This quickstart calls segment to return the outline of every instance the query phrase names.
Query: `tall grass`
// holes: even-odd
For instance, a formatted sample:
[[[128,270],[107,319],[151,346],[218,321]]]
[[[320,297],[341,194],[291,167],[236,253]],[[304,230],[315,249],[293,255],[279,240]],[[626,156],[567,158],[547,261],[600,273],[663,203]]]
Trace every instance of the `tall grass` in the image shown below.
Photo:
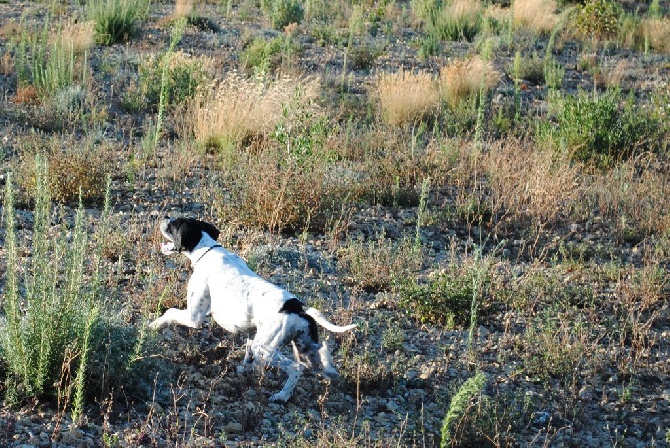
[[[86,68],[87,62],[87,54],[79,55],[81,48],[78,43],[70,40],[70,35],[64,32],[62,27],[58,27],[55,34],[50,34],[50,23],[48,19],[40,32],[32,33],[25,30],[19,36],[17,52],[18,56],[17,67],[16,66],[19,87],[33,86],[40,97],[51,95],[64,88],[77,84],[82,86],[86,85],[88,72]]]
[[[133,37],[137,32],[137,21],[146,14],[150,0],[89,0],[86,5],[88,19],[94,21],[95,40],[97,44],[106,45],[110,45],[126,41]]]

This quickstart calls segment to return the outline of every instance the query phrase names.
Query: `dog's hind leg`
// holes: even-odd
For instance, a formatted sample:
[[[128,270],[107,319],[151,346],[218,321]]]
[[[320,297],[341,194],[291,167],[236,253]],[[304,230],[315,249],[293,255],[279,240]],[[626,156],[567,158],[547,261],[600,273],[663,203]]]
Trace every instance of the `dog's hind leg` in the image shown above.
[[[243,360],[241,364],[237,368],[237,373],[244,373],[250,371],[254,360],[254,357],[252,349],[253,340],[251,338],[247,338],[245,348],[245,355]]]
[[[281,348],[294,339],[295,320],[300,318],[291,314],[278,315],[277,321],[267,323],[258,328],[256,335],[251,346],[251,351],[254,358],[265,365],[272,367],[277,367],[286,373],[288,377],[281,391],[271,396],[269,400],[277,402],[286,402],[290,397],[305,367],[301,362],[292,360],[281,353]]]

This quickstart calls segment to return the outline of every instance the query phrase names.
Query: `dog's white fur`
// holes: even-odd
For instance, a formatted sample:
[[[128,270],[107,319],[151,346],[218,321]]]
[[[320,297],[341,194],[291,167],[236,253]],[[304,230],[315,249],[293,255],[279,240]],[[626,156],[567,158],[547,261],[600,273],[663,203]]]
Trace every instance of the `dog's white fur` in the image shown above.
[[[245,370],[255,360],[284,370],[289,376],[281,391],[271,397],[271,401],[288,401],[305,366],[320,367],[326,378],[334,378],[339,375],[333,366],[327,344],[318,345],[316,338],[316,323],[333,332],[342,332],[353,329],[356,325],[340,326],[332,324],[315,308],[302,309],[302,305],[293,294],[263,279],[250,269],[242,258],[220,246],[216,241],[219,232],[212,225],[198,220],[179,218],[175,219],[165,218],[160,223],[161,234],[169,241],[161,245],[162,253],[168,255],[181,252],[191,260],[193,271],[188,283],[186,309],[171,308],[149,325],[153,329],[159,329],[174,323],[194,328],[199,327],[209,316],[225,329],[233,333],[256,331],[255,338],[247,340],[246,354],[241,371]],[[281,348],[290,342],[293,346],[295,361],[291,360],[281,353]]]

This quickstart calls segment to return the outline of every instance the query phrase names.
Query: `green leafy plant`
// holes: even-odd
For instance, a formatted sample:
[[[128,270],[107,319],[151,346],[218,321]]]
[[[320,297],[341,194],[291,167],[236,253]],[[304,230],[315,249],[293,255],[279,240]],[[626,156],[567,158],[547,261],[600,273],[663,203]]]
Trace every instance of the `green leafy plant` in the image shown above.
[[[611,39],[617,36],[619,30],[622,11],[621,7],[618,3],[611,0],[588,0],[576,11],[576,26],[579,33],[585,38],[595,40],[606,40]]]
[[[635,107],[633,98],[622,100],[620,91],[612,89],[600,94],[581,91],[576,95],[563,97],[553,96],[553,107],[558,110],[553,121],[546,120],[539,125],[538,130],[539,136],[557,150],[566,151],[576,160],[592,162],[599,166],[605,167],[631,156],[642,148],[653,149],[655,132],[657,128],[652,118]]]
[[[420,321],[452,328],[457,325],[469,325],[472,314],[472,301],[474,292],[475,270],[460,271],[453,267],[449,272],[435,274],[424,283],[416,283],[412,280],[401,283],[399,291],[399,305]]]

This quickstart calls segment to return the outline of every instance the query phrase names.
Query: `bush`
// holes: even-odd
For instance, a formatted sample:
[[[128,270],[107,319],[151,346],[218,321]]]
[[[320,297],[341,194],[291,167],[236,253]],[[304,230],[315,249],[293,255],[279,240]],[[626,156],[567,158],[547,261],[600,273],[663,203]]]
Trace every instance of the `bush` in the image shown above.
[[[395,241],[387,237],[382,230],[375,238],[366,241],[362,238],[348,240],[341,253],[340,262],[341,266],[347,269],[354,283],[365,290],[373,291],[388,290],[405,279],[414,277],[423,264],[423,254],[420,247],[416,246],[410,238],[405,238]]]
[[[272,27],[277,30],[284,30],[284,28],[292,23],[300,24],[304,18],[304,8],[298,0],[262,0],[261,6],[265,14],[271,19]]]
[[[95,202],[103,197],[108,170],[106,165],[97,152],[88,146],[82,147],[76,144],[65,149],[66,150],[54,149],[42,156],[46,159],[46,186],[49,190],[51,199],[61,203],[75,203],[80,200],[86,203]],[[39,187],[40,166],[33,154],[29,153],[24,156],[19,168],[20,176],[18,181],[25,193],[31,196],[36,194]]]
[[[6,185],[3,210],[7,244],[7,256],[6,290],[4,304],[5,319],[0,329],[0,340],[7,367],[10,398],[39,397],[54,394],[53,384],[57,385],[59,394],[65,391],[83,397],[83,380],[86,371],[91,330],[99,315],[101,300],[100,252],[88,250],[89,236],[86,231],[83,208],[79,207],[72,230],[62,228],[55,232],[51,225],[51,209],[46,166],[45,161],[38,161],[38,168],[33,233],[30,262],[23,273],[19,263],[19,243],[15,232],[13,183],[10,178]],[[79,399],[76,407],[83,403]]]
[[[208,68],[210,64],[206,58],[193,58],[180,51],[177,52],[168,52],[156,58],[149,59],[139,66],[140,92],[143,92],[149,105],[154,106],[159,105],[162,88],[165,96],[164,101],[169,104],[179,104],[195,96],[199,87],[207,83],[209,79]],[[165,86],[162,87],[164,69],[165,71]]]
[[[147,0],[89,0],[86,5],[88,18],[94,21],[95,42],[102,45],[110,45],[126,41],[133,37],[137,31],[137,21],[146,13],[147,7]]]
[[[413,281],[407,281],[401,284],[399,292],[399,305],[423,323],[429,323],[443,326],[449,328],[470,323],[473,295],[475,291],[474,287],[475,271],[458,272],[455,268],[449,272],[440,273],[430,278],[427,282],[418,284]]]
[[[18,57],[16,68],[19,87],[24,88],[28,86],[33,86],[38,96],[42,98],[74,85],[85,85],[88,72],[86,65],[87,61],[79,54],[74,42],[67,38],[71,37],[64,34],[60,26],[55,35],[50,36],[48,19],[43,30],[32,35],[24,30],[19,37],[17,53]]]
[[[585,4],[579,7],[576,13],[576,26],[579,33],[584,38],[596,40],[607,40],[616,37],[619,31],[622,10],[619,4],[611,0],[587,0]]]
[[[619,105],[622,99],[620,91],[613,89],[601,94],[591,94],[581,91],[576,95],[553,99],[554,107],[559,110],[553,120],[545,120],[538,128],[539,139],[547,141],[555,150],[567,151],[574,160],[590,162],[602,167],[608,167],[620,160],[626,159],[641,149],[654,149],[655,141],[654,136],[658,127],[654,120],[634,105],[634,99],[630,98]]]
[[[477,56],[465,59],[455,59],[440,69],[439,84],[441,99],[453,110],[458,109],[463,103],[467,103],[473,98],[478,99],[481,93],[486,93],[495,87],[501,78],[500,74],[494,67],[491,62],[484,61],[482,58]]]
[[[256,139],[262,139],[270,136],[283,115],[282,106],[288,104],[297,96],[303,99],[303,107],[314,106],[314,99],[320,94],[320,82],[313,78],[282,78],[267,84],[231,73],[208,89],[197,95],[195,99],[190,103],[184,127],[193,133],[197,141],[205,147],[219,151],[236,150],[244,143]]]

